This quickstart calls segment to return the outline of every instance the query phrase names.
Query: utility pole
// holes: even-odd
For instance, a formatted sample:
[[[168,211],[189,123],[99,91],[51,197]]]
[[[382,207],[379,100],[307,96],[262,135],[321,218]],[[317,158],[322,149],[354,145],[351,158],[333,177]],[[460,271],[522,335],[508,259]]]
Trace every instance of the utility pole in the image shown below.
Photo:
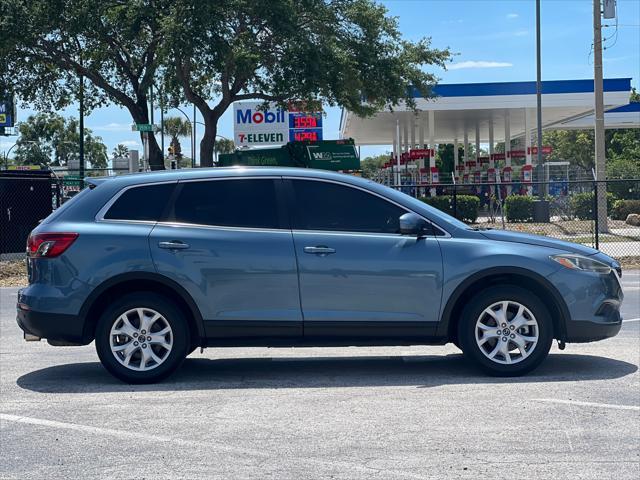
[[[600,0],[593,0],[593,17],[594,39],[593,45],[594,55],[594,85],[595,107],[595,161],[597,204],[598,225],[599,232],[604,233],[608,232],[606,188],[605,160],[605,141],[604,118],[603,87],[602,49],[601,20],[601,4]]]
[[[196,118],[196,107],[194,103],[193,106],[193,120],[192,124],[193,136],[193,141],[192,162],[192,168],[195,168],[196,164],[196,144],[197,140],[196,131],[196,127],[197,123]],[[215,142],[215,137],[214,139],[214,144]]]
[[[159,99],[160,107],[160,128],[161,144],[162,158],[164,163],[165,154],[164,139],[164,95],[163,88],[161,85],[160,90],[160,101]]]
[[[84,99],[83,76],[81,73],[79,76],[79,170],[80,184],[82,188],[84,185],[85,168],[84,147]]]
[[[541,53],[540,0],[536,0],[536,63],[537,71],[536,88],[537,110],[537,169],[539,173],[543,165],[542,148],[542,96],[541,73]],[[546,192],[546,185],[542,185],[543,188],[538,188],[539,196],[543,199]]]

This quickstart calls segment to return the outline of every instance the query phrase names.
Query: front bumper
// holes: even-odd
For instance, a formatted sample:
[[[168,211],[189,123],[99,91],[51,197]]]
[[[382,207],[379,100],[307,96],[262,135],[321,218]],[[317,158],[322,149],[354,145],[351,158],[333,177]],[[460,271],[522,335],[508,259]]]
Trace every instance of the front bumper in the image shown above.
[[[614,271],[606,275],[588,272],[578,272],[564,268],[562,268],[547,277],[558,290],[566,304],[569,317],[565,319],[563,341],[574,343],[581,343],[595,341],[615,336],[621,330],[622,320],[620,313],[620,307],[624,297],[619,279]]]

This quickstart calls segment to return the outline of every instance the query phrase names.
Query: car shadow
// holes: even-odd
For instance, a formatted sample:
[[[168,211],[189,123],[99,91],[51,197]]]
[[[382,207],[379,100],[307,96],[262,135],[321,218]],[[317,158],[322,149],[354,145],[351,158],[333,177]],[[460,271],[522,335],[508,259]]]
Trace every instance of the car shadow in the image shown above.
[[[460,353],[443,356],[429,356],[305,357],[256,358],[222,359],[188,358],[180,369],[165,381],[157,384],[136,386],[124,384],[110,376],[98,362],[76,363],[49,367],[31,372],[18,378],[17,383],[21,388],[41,393],[80,393],[142,391],[215,390],[234,389],[287,388],[324,388],[390,386],[412,386],[424,388],[456,384],[483,384],[556,382],[616,379],[636,372],[639,367],[630,363],[605,357],[571,354],[551,354],[537,370],[523,377],[511,378],[496,378],[485,376],[465,360]]]

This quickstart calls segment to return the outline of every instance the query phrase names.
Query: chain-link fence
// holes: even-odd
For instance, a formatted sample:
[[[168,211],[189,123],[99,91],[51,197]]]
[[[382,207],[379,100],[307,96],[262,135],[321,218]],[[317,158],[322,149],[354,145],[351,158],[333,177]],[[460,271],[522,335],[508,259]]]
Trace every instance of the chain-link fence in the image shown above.
[[[29,233],[45,218],[53,211],[86,186],[77,171],[72,171],[59,169],[55,170],[36,170],[26,169],[24,170],[8,170],[0,171],[0,259],[12,259],[23,255]],[[116,169],[90,169],[85,172],[86,176],[102,176],[116,174]]]
[[[615,258],[640,263],[640,179],[588,181],[570,181],[490,183],[460,184],[405,184],[394,187],[427,203],[471,225],[487,228],[497,228],[541,235],[579,243],[596,248]],[[596,191],[598,185],[606,190],[606,215],[599,215]]]

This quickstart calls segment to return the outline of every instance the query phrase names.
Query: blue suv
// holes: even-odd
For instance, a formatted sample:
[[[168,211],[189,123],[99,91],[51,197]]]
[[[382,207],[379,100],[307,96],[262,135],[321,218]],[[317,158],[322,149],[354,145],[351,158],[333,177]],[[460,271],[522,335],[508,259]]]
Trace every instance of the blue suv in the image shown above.
[[[560,343],[593,341],[616,335],[621,326],[620,264],[592,248],[548,238],[504,231],[474,229],[400,192],[357,177],[307,169],[267,168],[220,168],[162,172],[87,179],[90,186],[43,221],[29,236],[27,251],[29,285],[18,293],[17,320],[28,341],[46,338],[51,345],[85,345],[94,340],[98,355],[105,368],[120,380],[133,383],[156,382],[176,370],[187,355],[198,347],[259,346],[402,345],[455,343],[473,363],[492,375],[510,376],[528,373],[546,357],[554,338]]]

